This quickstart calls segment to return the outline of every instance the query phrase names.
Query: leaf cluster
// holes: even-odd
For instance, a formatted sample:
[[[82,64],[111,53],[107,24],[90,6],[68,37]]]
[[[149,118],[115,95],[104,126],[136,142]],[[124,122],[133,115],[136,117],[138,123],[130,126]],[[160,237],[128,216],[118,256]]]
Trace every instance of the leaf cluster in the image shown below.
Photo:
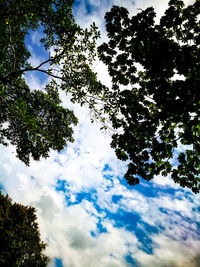
[[[48,260],[44,252],[46,245],[40,240],[40,236],[36,219],[35,210],[33,207],[28,207],[15,203],[13,204],[11,200],[8,195],[4,196],[0,190],[0,252],[0,266],[28,266],[32,267],[39,266],[37,267],[47,266]]]
[[[72,142],[72,126],[77,124],[78,121],[71,110],[62,107],[59,95],[59,88],[71,95],[72,102],[87,103],[92,109],[96,102],[94,95],[100,94],[102,86],[99,82],[89,66],[93,60],[96,54],[95,46],[99,33],[94,23],[92,24],[90,29],[83,30],[75,23],[72,11],[73,1],[69,0],[46,0],[38,1],[26,0],[19,1],[16,0],[12,1],[1,1],[0,6],[0,29],[1,33],[0,40],[0,98],[1,102],[0,109],[0,143],[6,146],[9,142],[16,146],[17,157],[21,159],[24,163],[28,165],[31,157],[37,161],[41,157],[47,157],[50,149],[55,149],[59,151],[64,148],[68,141]],[[31,55],[25,43],[25,39],[28,34],[37,30],[39,26],[43,29],[43,38],[40,40],[46,49],[52,51],[47,59],[37,66],[32,67],[28,61]],[[35,88],[35,90],[31,90],[25,81],[24,75],[29,72],[39,72],[48,76],[50,81],[43,90]]]
[[[177,0],[170,0],[168,8],[158,24],[155,23],[155,13],[152,7],[143,10],[136,15],[130,18],[127,9],[115,6],[106,14],[105,18],[109,41],[101,45],[98,49],[100,59],[107,65],[112,81],[115,101],[119,112],[111,112],[110,117],[114,128],[122,129],[122,133],[113,134],[112,147],[116,149],[117,158],[130,161],[125,177],[130,185],[139,183],[139,177],[149,180],[160,174],[164,176],[170,174],[174,181],[185,187],[190,187],[196,194],[200,189],[200,145],[199,141],[200,133],[200,66],[199,62],[200,50],[200,24],[199,20],[200,8],[200,1],[196,1],[193,5],[185,7],[183,1]],[[178,153],[178,144],[187,145],[187,149]],[[177,155],[177,160],[173,163],[175,154]]]

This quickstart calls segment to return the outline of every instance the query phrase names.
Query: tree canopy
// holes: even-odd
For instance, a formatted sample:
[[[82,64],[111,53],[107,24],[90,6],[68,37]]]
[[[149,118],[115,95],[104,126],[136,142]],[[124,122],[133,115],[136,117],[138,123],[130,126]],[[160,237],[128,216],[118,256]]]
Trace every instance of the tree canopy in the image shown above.
[[[155,13],[152,7],[140,11],[137,15],[130,17],[127,9],[115,6],[105,15],[106,25],[109,41],[99,47],[99,58],[107,65],[112,81],[113,103],[114,109],[108,113],[113,126],[120,131],[112,136],[112,146],[120,160],[129,160],[128,169],[125,177],[130,185],[139,183],[140,177],[148,181],[156,175],[171,175],[174,181],[185,187],[190,187],[196,194],[200,189],[200,60],[200,23],[199,19],[200,11],[200,1],[198,0],[192,5],[185,7],[182,0],[170,0],[168,8],[158,24],[155,23]]]
[[[83,104],[87,103],[97,117],[104,123],[104,118],[100,116],[107,113],[116,132],[112,137],[111,146],[115,149],[117,157],[122,160],[129,160],[128,169],[125,177],[130,185],[139,183],[140,178],[150,180],[156,175],[171,175],[174,181],[185,187],[190,187],[196,194],[200,189],[200,125],[199,120],[200,90],[200,67],[199,63],[200,25],[199,19],[200,9],[200,0],[185,8],[183,1],[179,0],[169,0],[169,7],[161,18],[159,23],[155,23],[155,13],[152,7],[140,11],[137,15],[130,17],[127,9],[115,6],[106,14],[105,18],[109,41],[101,45],[98,49],[99,58],[108,66],[109,73],[112,78],[112,88],[108,88],[98,81],[96,74],[92,71],[91,66],[96,54],[95,46],[96,40],[100,35],[94,23],[90,29],[81,29],[75,22],[72,12],[73,0],[50,0],[34,1],[30,0],[22,1],[13,0],[0,2],[0,59],[0,143],[4,145],[10,143],[16,146],[17,157],[28,165],[31,157],[36,160],[48,156],[50,149],[62,150],[68,141],[73,142],[73,127],[78,121],[71,110],[62,107],[59,95],[59,89],[71,94],[71,101]],[[46,50],[50,52],[49,57],[37,66],[31,66],[29,59],[31,55],[25,44],[26,37],[32,31],[36,31],[39,27],[43,29],[43,37],[40,41]],[[51,77],[50,81],[43,90],[31,90],[26,82],[25,73],[39,72]]]
[[[32,207],[28,207],[12,202],[8,195],[4,196],[0,190],[0,266],[13,266],[28,267],[26,266],[34,267],[39,266],[37,267],[47,266],[48,260],[44,253],[44,250],[46,246],[40,239],[40,233],[39,235],[38,225],[36,221],[35,209]]]
[[[69,0],[49,0],[35,1],[31,0],[21,1],[16,0],[12,1],[0,1],[0,56],[1,60],[0,67],[0,143],[7,145],[9,142],[16,146],[17,157],[28,165],[31,157],[37,161],[41,157],[47,157],[50,149],[55,149],[59,151],[65,147],[67,141],[72,142],[73,125],[77,124],[78,121],[71,110],[62,107],[58,89],[60,88],[67,93],[71,93],[72,101],[77,101],[82,104],[86,102],[93,106],[93,99],[89,97],[101,90],[101,84],[97,81],[96,76],[91,70],[89,66],[95,55],[95,41],[99,34],[95,25],[91,25],[91,29],[83,30],[75,23],[72,12],[73,1]],[[25,44],[26,37],[32,32],[37,30],[40,27],[43,31],[43,38],[40,40],[46,50],[50,51],[50,55],[47,59],[37,66],[32,66],[28,61],[31,55]],[[50,81],[43,90],[36,88],[36,90],[31,90],[27,84],[24,75],[29,72],[39,72],[51,77]]]

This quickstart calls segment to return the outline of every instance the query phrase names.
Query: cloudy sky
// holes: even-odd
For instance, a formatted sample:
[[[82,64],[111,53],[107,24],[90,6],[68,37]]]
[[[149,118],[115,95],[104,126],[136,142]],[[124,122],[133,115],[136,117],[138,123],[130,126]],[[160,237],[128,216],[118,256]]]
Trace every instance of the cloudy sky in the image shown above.
[[[75,143],[69,144],[60,154],[52,150],[48,159],[37,162],[32,161],[30,167],[27,167],[15,157],[15,149],[11,146],[6,148],[1,145],[0,156],[0,181],[1,187],[14,201],[27,205],[36,206],[39,225],[42,238],[48,245],[46,253],[51,259],[49,266],[80,267],[128,267],[133,266],[140,267],[200,267],[200,195],[195,195],[188,189],[182,189],[169,178],[155,177],[150,184],[144,181],[139,185],[132,187],[128,186],[123,176],[126,170],[126,163],[118,160],[110,146],[110,133],[102,132],[98,123],[90,124],[89,111],[86,107],[82,108],[77,105],[72,105],[66,95],[62,94],[63,105],[72,108],[79,119],[79,124],[74,130]],[[95,21],[102,33],[102,41],[106,39],[106,35],[104,27],[104,13],[111,8],[113,4],[128,7],[130,14],[136,14],[138,8],[145,8],[152,5],[160,17],[167,6],[168,0],[75,0],[74,13],[79,24],[84,27]],[[41,33],[37,32],[30,36],[28,44],[33,54],[31,61],[37,65],[45,55],[41,54],[42,48],[39,42]],[[100,79],[109,85],[110,81],[105,67],[97,60],[95,67]],[[46,82],[43,78],[35,76],[31,73],[27,78],[29,85],[33,88],[40,88]],[[188,0],[186,4],[193,2]]]

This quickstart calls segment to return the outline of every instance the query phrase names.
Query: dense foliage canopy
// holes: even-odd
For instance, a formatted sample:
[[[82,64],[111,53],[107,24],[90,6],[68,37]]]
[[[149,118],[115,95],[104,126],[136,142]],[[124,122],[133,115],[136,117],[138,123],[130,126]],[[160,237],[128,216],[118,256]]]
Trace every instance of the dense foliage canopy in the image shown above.
[[[72,12],[72,7],[73,1],[69,0],[30,0],[22,1],[15,0],[11,1],[0,1],[0,73],[0,143],[7,145],[8,141],[12,144],[16,146],[17,156],[24,162],[29,165],[31,155],[36,161],[42,156],[47,158],[50,148],[58,150],[63,149],[67,141],[73,141],[72,132],[72,125],[77,125],[77,120],[72,111],[62,108],[58,90],[60,88],[72,94],[72,101],[77,101],[83,103],[87,102],[92,106],[92,99],[85,95],[96,94],[100,87],[100,83],[97,81],[96,76],[91,70],[89,66],[95,54],[95,39],[99,36],[95,24],[92,25],[90,30],[83,30],[75,23]],[[28,60],[31,55],[25,44],[26,37],[32,32],[36,31],[39,26],[43,31],[43,36],[41,43],[46,50],[50,51],[50,55],[47,59],[37,66],[31,66]],[[39,88],[34,88],[40,90],[30,90],[23,76],[29,72],[39,72],[45,74],[51,78],[45,89]]]
[[[155,23],[155,13],[152,7],[140,11],[137,15],[130,18],[127,9],[115,6],[105,16],[109,42],[102,44],[99,48],[100,59],[107,65],[109,73],[112,78],[113,95],[112,99],[114,108],[109,114],[114,128],[119,129],[118,133],[113,135],[112,147],[114,147],[118,158],[124,160],[129,160],[128,170],[125,176],[130,185],[139,183],[139,177],[149,180],[160,174],[164,176],[170,174],[174,181],[184,187],[188,187],[197,193],[200,189],[200,60],[200,1],[198,0],[192,5],[185,7],[183,1],[177,0],[170,0],[169,7],[161,18],[159,24]]]
[[[40,267],[47,266],[48,259],[43,252],[46,246],[40,239],[40,233],[39,235],[38,225],[36,221],[35,209],[32,207],[28,207],[15,203],[13,204],[11,200],[8,196],[4,196],[0,190],[0,266],[5,266],[36,267],[36,266]]]
[[[90,68],[96,54],[95,41],[100,36],[94,23],[89,30],[83,30],[75,23],[72,12],[73,0],[22,0],[0,1],[0,97],[1,101],[0,110],[0,143],[6,145],[10,143],[16,146],[17,156],[28,166],[31,157],[37,161],[41,157],[47,157],[50,149],[62,150],[68,141],[73,141],[73,127],[78,121],[71,110],[62,107],[59,95],[59,89],[71,94],[71,100],[83,104],[87,103],[94,113],[104,123],[103,113],[108,115],[116,134],[112,136],[112,146],[120,160],[129,160],[128,170],[125,177],[130,185],[139,183],[140,176],[148,181],[156,175],[169,175],[182,186],[187,186],[197,193],[200,189],[200,125],[199,121],[200,109],[200,66],[199,62],[200,50],[200,0],[185,8],[183,1],[179,0],[170,0],[168,8],[158,24],[155,23],[155,13],[153,8],[147,8],[131,18],[125,8],[114,6],[106,15],[106,25],[109,41],[101,45],[98,49],[99,58],[108,66],[109,73],[112,78],[112,88],[108,89],[97,80],[96,75]],[[29,59],[31,55],[25,44],[26,36],[40,27],[44,33],[41,43],[50,54],[48,58],[37,66],[31,66]],[[25,75],[31,72],[42,73],[52,78],[43,90],[31,90],[26,82]]]

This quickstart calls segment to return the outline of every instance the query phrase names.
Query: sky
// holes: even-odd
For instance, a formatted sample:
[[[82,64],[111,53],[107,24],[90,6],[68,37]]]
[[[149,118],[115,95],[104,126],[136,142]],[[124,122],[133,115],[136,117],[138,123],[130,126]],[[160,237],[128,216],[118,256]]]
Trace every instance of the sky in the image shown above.
[[[139,186],[129,187],[123,177],[127,168],[126,162],[119,161],[110,146],[111,132],[100,131],[101,124],[97,122],[90,124],[90,111],[85,107],[81,107],[77,104],[72,104],[62,91],[61,96],[64,106],[73,109],[79,120],[78,126],[74,128],[74,143],[69,143],[64,150],[59,153],[51,150],[49,158],[40,160],[39,162],[31,161],[30,167],[26,166],[16,158],[15,148],[11,146],[7,147],[0,146],[0,185],[4,193],[8,193],[13,200],[24,205],[31,205],[36,207],[39,226],[42,240],[48,244],[46,253],[51,259],[48,267],[132,267],[200,267],[200,194],[194,194],[188,189],[183,189],[173,182],[170,177],[156,177],[150,182],[142,181]],[[99,43],[106,40],[104,14],[114,5],[126,6],[132,15],[138,12],[137,8],[154,7],[158,15],[158,19],[163,13],[167,6],[168,0],[75,0],[74,13],[77,22],[83,27],[88,27],[94,20],[101,31],[102,37]],[[31,35],[27,44],[32,52],[31,64],[36,65],[45,58],[45,53],[39,42],[40,38],[39,30]],[[32,73],[25,77],[31,89],[40,88],[48,81],[42,76],[37,76]],[[97,60],[93,66],[100,79],[109,86],[110,78],[104,65]],[[193,1],[185,1],[186,5]]]

